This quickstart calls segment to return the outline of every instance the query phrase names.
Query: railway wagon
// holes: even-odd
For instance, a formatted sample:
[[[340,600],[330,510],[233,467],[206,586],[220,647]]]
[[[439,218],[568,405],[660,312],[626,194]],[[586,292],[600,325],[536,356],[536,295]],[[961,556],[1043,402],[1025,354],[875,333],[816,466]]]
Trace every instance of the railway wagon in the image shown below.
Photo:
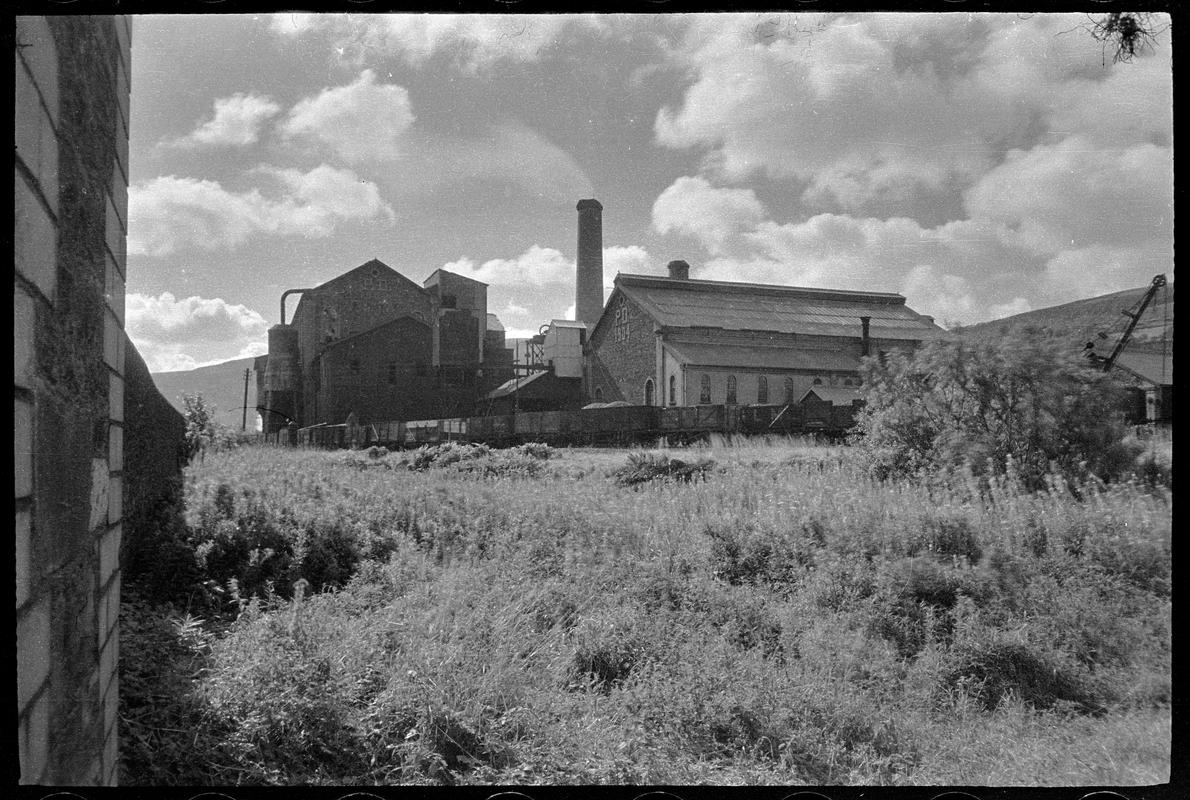
[[[602,444],[627,443],[656,435],[658,410],[655,406],[640,406],[624,405],[601,408],[587,409],[578,412],[583,442]]]

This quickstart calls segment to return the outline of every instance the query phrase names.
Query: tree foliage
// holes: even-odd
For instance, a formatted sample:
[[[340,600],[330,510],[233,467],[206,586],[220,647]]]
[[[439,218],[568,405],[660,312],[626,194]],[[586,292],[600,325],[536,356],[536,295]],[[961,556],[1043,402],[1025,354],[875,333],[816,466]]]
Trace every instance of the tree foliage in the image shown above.
[[[208,406],[201,394],[183,394],[184,411],[183,415],[186,423],[185,440],[188,459],[192,459],[197,455],[201,456],[214,439],[216,434],[213,416],[215,408]]]
[[[877,476],[906,475],[968,466],[976,474],[1015,472],[1028,488],[1041,488],[1052,472],[1074,481],[1094,476],[1108,481],[1134,462],[1136,454],[1124,441],[1127,428],[1120,413],[1122,389],[1111,377],[1060,351],[1055,344],[1023,331],[996,342],[939,341],[927,344],[913,354],[891,353],[883,362],[868,360],[863,368],[868,401],[857,426]]]

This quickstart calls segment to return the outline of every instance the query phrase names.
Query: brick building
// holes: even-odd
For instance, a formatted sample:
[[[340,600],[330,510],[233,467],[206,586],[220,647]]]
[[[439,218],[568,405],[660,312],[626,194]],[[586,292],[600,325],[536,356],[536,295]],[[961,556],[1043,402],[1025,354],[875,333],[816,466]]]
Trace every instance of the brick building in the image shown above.
[[[931,319],[910,309],[900,294],[831,290],[690,279],[686,262],[674,261],[667,277],[625,274],[616,276],[613,291],[589,338],[585,381],[589,400],[607,402],[619,400],[646,405],[749,404],[797,403],[814,387],[837,387],[831,396],[843,397],[859,383],[859,363],[863,355],[916,347],[923,341],[946,335]]]
[[[486,284],[442,270],[435,271],[419,286],[378,260],[372,260],[315,288],[287,291],[282,300],[282,323],[269,331],[269,355],[257,360],[258,388],[265,433],[272,433],[292,422],[300,426],[343,423],[353,412],[360,423],[472,414],[476,399],[511,376],[512,354],[504,345],[504,331],[495,316],[487,313]],[[285,295],[301,293],[291,324],[285,324]]]
[[[14,392],[16,735],[21,784],[113,785],[118,769],[119,611],[123,550],[142,533],[151,508],[177,486],[183,420],[157,392],[142,361],[124,334],[131,24],[128,16],[20,16],[15,19]]]

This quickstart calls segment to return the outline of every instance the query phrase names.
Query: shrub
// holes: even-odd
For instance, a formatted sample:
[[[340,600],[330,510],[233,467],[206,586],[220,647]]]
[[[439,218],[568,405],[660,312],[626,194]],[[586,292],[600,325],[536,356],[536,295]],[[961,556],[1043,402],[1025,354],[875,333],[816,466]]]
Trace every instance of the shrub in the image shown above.
[[[628,463],[611,473],[619,486],[635,486],[655,480],[667,480],[689,482],[705,478],[715,467],[715,462],[708,458],[701,458],[695,461],[688,462],[659,453],[635,452],[629,454]]]
[[[1094,476],[1108,481],[1129,472],[1138,452],[1136,446],[1124,443],[1126,431],[1119,408],[1121,387],[1110,377],[1059,351],[1055,345],[1025,331],[994,343],[930,342],[911,355],[892,353],[884,361],[867,360],[862,368],[867,403],[858,416],[859,440],[868,452],[877,477],[904,476],[927,470],[969,468],[976,474],[1014,474],[1029,489],[1043,489],[1051,470],[1071,482]]]
[[[1099,713],[1105,709],[1090,686],[1066,669],[1021,643],[995,640],[989,642],[971,643],[958,647],[952,656],[953,664],[943,679],[947,688],[957,688],[972,697],[985,709],[994,709],[1010,695],[1037,709],[1048,709],[1064,703],[1086,713]]]

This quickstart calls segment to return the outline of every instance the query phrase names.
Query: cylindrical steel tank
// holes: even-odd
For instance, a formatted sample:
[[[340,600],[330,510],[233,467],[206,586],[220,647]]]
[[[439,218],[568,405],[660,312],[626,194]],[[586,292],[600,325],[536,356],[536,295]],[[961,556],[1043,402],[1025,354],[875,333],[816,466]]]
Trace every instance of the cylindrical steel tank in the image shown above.
[[[297,328],[292,325],[276,325],[268,330],[268,344],[269,350],[264,379],[265,398],[264,427],[266,433],[276,432],[292,421],[297,421],[297,397],[301,389],[300,360]]]

